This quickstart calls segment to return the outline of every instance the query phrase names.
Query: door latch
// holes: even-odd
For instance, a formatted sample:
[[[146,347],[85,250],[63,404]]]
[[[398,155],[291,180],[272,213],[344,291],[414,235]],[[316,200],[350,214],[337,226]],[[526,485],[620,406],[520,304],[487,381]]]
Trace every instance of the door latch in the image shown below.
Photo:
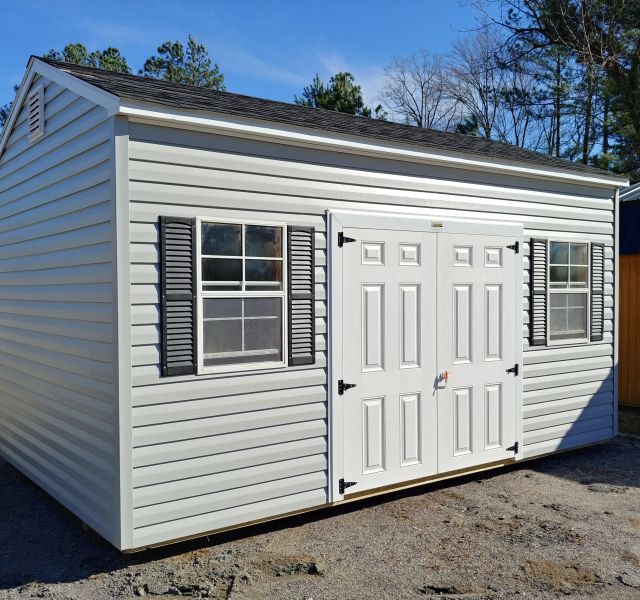
[[[343,395],[346,390],[356,387],[356,384],[345,383],[342,379],[338,381],[338,393],[339,395]]]

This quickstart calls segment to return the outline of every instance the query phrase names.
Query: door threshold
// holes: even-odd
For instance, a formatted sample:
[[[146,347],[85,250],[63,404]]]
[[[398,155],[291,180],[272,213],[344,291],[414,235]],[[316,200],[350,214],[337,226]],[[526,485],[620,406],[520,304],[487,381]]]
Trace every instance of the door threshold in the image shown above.
[[[421,478],[366,490],[345,495],[343,499],[332,503],[332,505],[338,505],[362,499],[374,497],[388,493],[412,488],[431,483],[447,480],[465,475],[479,473],[495,469],[516,463],[515,457],[486,464],[433,475]]]

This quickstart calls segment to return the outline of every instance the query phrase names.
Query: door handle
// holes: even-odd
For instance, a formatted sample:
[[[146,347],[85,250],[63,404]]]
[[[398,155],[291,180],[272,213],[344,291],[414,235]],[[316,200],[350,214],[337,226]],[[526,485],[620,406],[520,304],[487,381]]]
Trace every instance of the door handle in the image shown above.
[[[446,370],[445,370],[438,375],[435,380],[435,386],[433,386],[437,389],[444,389],[445,386],[449,379],[450,373]],[[445,384],[443,385],[440,384]]]

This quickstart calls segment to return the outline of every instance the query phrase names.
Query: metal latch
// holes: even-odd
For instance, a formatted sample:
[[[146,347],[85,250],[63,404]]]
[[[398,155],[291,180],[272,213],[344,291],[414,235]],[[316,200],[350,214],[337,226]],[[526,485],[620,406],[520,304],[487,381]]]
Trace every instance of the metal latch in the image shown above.
[[[344,495],[346,488],[351,487],[358,484],[356,483],[358,482],[345,482],[345,480],[340,478],[339,483],[339,494]]]
[[[517,362],[513,367],[506,370],[507,373],[511,373],[515,375],[513,376],[518,376],[519,374],[519,365]]]
[[[519,443],[520,442],[516,441],[513,446],[507,448],[506,450],[508,451],[512,451],[515,453],[513,454],[518,454],[519,447]]]
[[[339,395],[343,395],[346,390],[356,387],[356,384],[353,384],[345,383],[342,379],[338,381],[338,393]]]
[[[520,246],[519,241],[516,241],[515,243],[511,245],[506,245],[507,249],[509,249],[513,250],[515,254],[518,254],[519,252],[519,248]]]
[[[339,232],[338,235],[338,246],[341,247],[346,243],[351,243],[356,241],[356,239],[350,237],[344,236],[343,232]]]

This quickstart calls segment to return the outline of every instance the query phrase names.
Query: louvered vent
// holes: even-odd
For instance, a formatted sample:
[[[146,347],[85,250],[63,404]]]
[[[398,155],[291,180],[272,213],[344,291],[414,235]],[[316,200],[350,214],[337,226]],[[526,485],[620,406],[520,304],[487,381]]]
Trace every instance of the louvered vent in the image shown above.
[[[547,240],[531,238],[530,243],[530,299],[529,342],[531,346],[546,345],[547,335],[547,257],[548,247]]]
[[[27,115],[29,141],[34,142],[44,136],[45,129],[44,108],[44,86],[41,84],[33,88],[29,93],[27,97],[27,103],[28,117]]]
[[[591,341],[600,341],[603,339],[604,327],[604,244],[592,243],[591,246],[591,328],[590,337]]]
[[[196,295],[194,267],[196,259],[195,238],[195,223],[192,219],[173,217],[160,217],[161,303],[162,331],[161,371],[163,376],[192,374],[196,372]]]
[[[292,226],[288,227],[288,258],[289,330],[288,365],[306,365],[315,363],[315,331],[314,288],[315,284],[314,273],[315,266],[314,257],[314,228]]]

